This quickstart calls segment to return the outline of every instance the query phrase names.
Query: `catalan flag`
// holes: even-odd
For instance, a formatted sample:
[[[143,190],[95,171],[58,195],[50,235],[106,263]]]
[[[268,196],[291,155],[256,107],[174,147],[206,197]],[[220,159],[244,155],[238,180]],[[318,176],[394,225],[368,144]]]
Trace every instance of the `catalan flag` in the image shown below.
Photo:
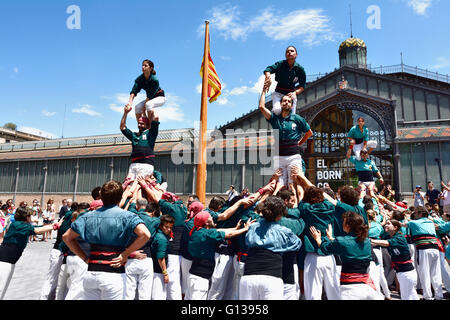
[[[218,76],[213,62],[211,58],[210,52],[209,39],[208,40],[207,46],[208,62],[208,90],[207,90],[209,101],[210,103],[215,101],[221,93],[221,85],[220,80]],[[201,77],[203,78],[204,58],[203,59],[200,72]]]

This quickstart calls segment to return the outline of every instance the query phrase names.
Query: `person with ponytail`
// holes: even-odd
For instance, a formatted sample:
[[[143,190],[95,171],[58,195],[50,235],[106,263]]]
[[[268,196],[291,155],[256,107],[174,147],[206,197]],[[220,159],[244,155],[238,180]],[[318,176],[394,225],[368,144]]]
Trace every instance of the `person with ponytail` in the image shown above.
[[[216,229],[211,215],[206,211],[201,211],[194,216],[194,224],[189,233],[188,251],[192,257],[192,265],[189,271],[188,286],[186,293],[185,300],[206,300],[209,288],[209,282],[215,267],[215,250],[217,245],[224,240],[238,236],[246,232],[254,220],[248,220],[241,229],[241,221],[239,221],[235,228]]]
[[[134,99],[143,88],[146,92],[146,99],[142,101],[135,106],[136,119],[139,120],[143,116],[150,119],[150,123],[154,116],[154,108],[160,107],[165,104],[166,101],[164,91],[160,87],[159,81],[156,76],[156,72],[154,68],[154,63],[147,59],[142,62],[142,74],[137,78],[131,91],[129,101],[125,107],[127,110],[131,110]]]
[[[333,237],[332,225],[329,225],[326,232],[326,236],[322,237],[322,233],[313,226],[311,226],[310,231],[320,250],[326,254],[335,254],[340,256],[342,263],[342,268],[340,280],[340,284],[341,300],[383,300],[382,295],[378,293],[374,284],[369,274],[369,266],[372,259],[371,244],[368,235],[368,231],[369,227],[365,224],[363,219],[359,214],[349,211],[343,214],[343,229],[348,235]]]
[[[415,288],[417,284],[417,274],[414,267],[407,241],[401,230],[402,227],[399,221],[392,219],[387,221],[384,227],[385,231],[389,234],[389,238],[387,240],[371,239],[372,245],[386,247],[392,259],[392,265],[396,273],[400,288],[400,295],[402,300],[419,300]]]

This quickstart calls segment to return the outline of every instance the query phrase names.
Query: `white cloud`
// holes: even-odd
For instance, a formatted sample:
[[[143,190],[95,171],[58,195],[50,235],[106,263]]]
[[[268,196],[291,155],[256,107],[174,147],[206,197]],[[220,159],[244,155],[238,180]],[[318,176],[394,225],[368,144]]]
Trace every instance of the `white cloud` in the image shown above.
[[[432,4],[433,0],[408,0],[408,6],[412,8],[416,14],[421,15],[425,15],[427,10]]]
[[[331,25],[331,19],[323,13],[323,9],[303,9],[285,13],[273,8],[267,8],[254,17],[246,18],[241,19],[241,13],[238,7],[225,4],[211,9],[210,28],[216,30],[219,35],[226,39],[240,40],[245,40],[250,33],[255,32],[262,32],[269,38],[273,40],[279,40],[302,39],[305,45],[310,46],[317,45],[329,41],[333,41],[341,35],[334,31]],[[204,34],[204,27],[202,24],[198,29],[199,35]]]
[[[51,117],[55,115],[56,113],[57,112],[52,112],[46,110],[46,109],[42,109],[44,110],[41,110],[41,112],[44,116],[49,117]]]
[[[72,109],[72,112],[77,113],[81,113],[86,114],[90,116],[101,116],[101,113],[97,112],[98,111],[93,110],[93,106],[86,104],[82,105],[81,104],[80,108],[76,108]]]
[[[18,73],[19,71],[18,67],[14,67],[13,71],[14,73]]]
[[[436,64],[433,65],[428,68],[432,69],[439,69],[446,68],[450,67],[450,59],[445,57],[437,57],[436,60]]]
[[[35,135],[47,138],[48,139],[56,139],[59,137],[55,135],[55,134],[44,131],[43,130],[31,127],[24,127],[20,126],[16,129],[19,131]]]

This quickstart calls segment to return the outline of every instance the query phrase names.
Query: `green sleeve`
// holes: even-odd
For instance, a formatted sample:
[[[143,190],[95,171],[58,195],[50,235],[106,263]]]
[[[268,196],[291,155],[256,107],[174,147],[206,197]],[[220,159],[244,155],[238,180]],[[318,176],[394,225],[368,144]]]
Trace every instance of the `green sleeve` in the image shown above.
[[[140,77],[136,79],[132,89],[130,93],[131,94],[135,94],[135,96],[141,91],[142,87],[139,80],[140,78]]]
[[[329,237],[323,236],[322,237],[322,243],[320,247],[320,249],[325,255],[338,254],[341,252],[339,243],[336,239],[332,241],[327,238]]]
[[[265,69],[263,73],[268,72],[270,72],[272,74],[276,72],[280,65],[282,61],[279,61],[273,64],[274,65],[269,66]]]
[[[131,141],[135,140],[134,139],[134,134],[131,130],[126,127],[124,130],[121,130],[122,134],[128,139]]]
[[[300,71],[298,75],[299,79],[299,87],[307,88],[306,87],[306,74],[304,68],[300,66]]]
[[[168,256],[168,253],[169,243],[167,239],[165,239],[159,238],[157,244],[156,258],[158,259],[162,259]]]

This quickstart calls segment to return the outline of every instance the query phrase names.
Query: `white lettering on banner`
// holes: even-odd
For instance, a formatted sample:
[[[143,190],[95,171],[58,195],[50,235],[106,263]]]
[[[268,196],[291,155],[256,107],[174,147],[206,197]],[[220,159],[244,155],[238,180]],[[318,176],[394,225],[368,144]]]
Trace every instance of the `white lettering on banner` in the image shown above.
[[[342,178],[342,171],[340,170],[318,170],[316,173],[317,176],[317,180],[341,180]],[[325,159],[318,159],[317,162],[317,169],[328,169],[328,168],[325,163]]]

